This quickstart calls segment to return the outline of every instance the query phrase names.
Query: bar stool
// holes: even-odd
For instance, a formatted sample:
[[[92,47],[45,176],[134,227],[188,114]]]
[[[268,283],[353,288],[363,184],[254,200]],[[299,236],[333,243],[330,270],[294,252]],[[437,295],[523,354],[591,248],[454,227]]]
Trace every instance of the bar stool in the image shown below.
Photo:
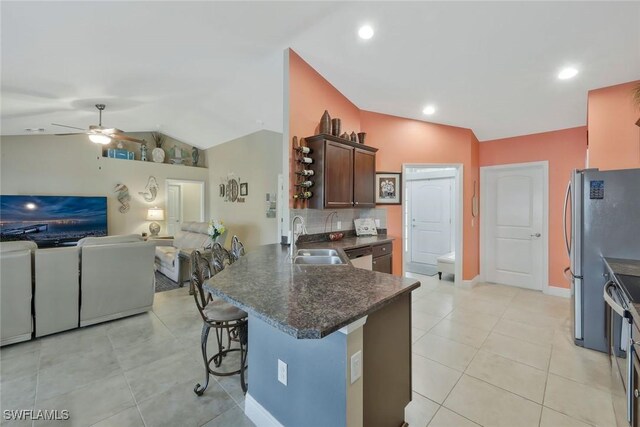
[[[211,247],[211,252],[213,257],[217,262],[223,268],[231,264],[232,262],[230,253],[219,243],[215,241]]]
[[[218,262],[214,255],[211,262],[199,251],[194,251],[191,256],[191,261],[193,268],[193,273],[191,279],[194,290],[194,297],[197,308],[203,320],[203,325],[201,337],[201,347],[206,375],[206,380],[204,386],[199,383],[195,386],[194,391],[198,396],[202,395],[209,385],[210,375],[225,376],[240,374],[240,380],[243,393],[247,391],[245,376],[248,346],[248,316],[246,312],[205,291],[203,285],[205,281],[222,270],[225,266]],[[230,353],[240,351],[240,369],[229,372],[223,372],[214,369],[220,367],[224,358]],[[211,357],[207,356],[207,348],[208,336],[211,328],[215,329],[218,348],[218,352]],[[225,332],[228,338],[227,347],[223,347],[223,339]],[[231,341],[239,342],[239,348],[231,348]]]
[[[245,255],[245,251],[244,246],[240,241],[237,235],[234,235],[232,239],[230,252],[229,250],[231,259],[231,263],[237,261],[240,257]]]

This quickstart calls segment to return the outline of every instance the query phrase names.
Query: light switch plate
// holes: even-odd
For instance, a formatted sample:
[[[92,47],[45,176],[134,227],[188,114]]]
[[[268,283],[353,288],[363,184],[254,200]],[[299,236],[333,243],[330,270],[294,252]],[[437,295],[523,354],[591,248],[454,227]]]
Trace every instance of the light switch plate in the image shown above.
[[[278,361],[278,381],[286,386],[287,386],[287,364],[281,360],[279,358]]]
[[[362,354],[360,350],[351,356],[351,360],[350,364],[351,368],[350,380],[351,384],[355,383],[362,375]]]

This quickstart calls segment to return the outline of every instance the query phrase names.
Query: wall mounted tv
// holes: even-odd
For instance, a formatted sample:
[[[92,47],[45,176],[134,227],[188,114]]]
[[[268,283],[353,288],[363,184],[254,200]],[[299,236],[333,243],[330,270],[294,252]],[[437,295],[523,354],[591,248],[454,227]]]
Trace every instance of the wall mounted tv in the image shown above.
[[[101,197],[0,195],[0,240],[4,241],[17,240],[32,240],[40,247],[73,246],[79,239],[89,236],[107,236],[107,197]]]

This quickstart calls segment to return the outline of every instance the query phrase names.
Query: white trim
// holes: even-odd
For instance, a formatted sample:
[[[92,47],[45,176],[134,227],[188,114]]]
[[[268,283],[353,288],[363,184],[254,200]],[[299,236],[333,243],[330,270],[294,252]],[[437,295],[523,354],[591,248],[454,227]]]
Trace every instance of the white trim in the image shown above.
[[[469,280],[463,280],[461,286],[463,288],[467,289],[471,289],[481,282],[481,277],[480,275],[476,275],[473,279]]]
[[[543,242],[542,271],[541,278],[542,284],[541,289],[543,293],[548,294],[550,293],[548,281],[549,275],[549,161],[536,161],[538,162],[517,163],[480,167],[480,272],[480,276],[484,278],[487,270],[485,253],[487,241],[486,230],[487,226],[486,222],[488,217],[487,215],[486,196],[488,190],[486,183],[487,182],[486,175],[488,171],[536,167],[541,167],[543,174],[543,213],[542,238]]]
[[[363,317],[345,326],[338,330],[341,333],[348,335],[352,333],[363,326],[366,323],[368,315]]]
[[[455,272],[454,285],[458,287],[464,287],[463,282],[463,258],[464,254],[463,239],[463,227],[464,203],[463,194],[464,172],[464,165],[460,163],[453,163],[449,164],[443,163],[403,163],[402,167],[403,181],[403,191],[406,195],[406,187],[404,177],[408,168],[424,167],[425,168],[455,168],[454,182],[455,210],[455,250],[456,254],[455,263]],[[405,242],[407,238],[405,217],[406,201],[406,197],[403,197],[401,208],[402,224],[402,239],[401,244],[403,257],[402,268],[402,273],[404,278],[406,271],[406,265],[407,253],[405,250]]]
[[[550,285],[549,284],[543,292],[544,293],[548,295],[566,298],[570,298],[571,296],[571,289],[569,288],[564,288]]]
[[[282,241],[285,236],[288,243],[289,240],[290,214],[290,201],[289,197],[290,185],[291,149],[290,141],[291,141],[289,124],[290,114],[290,98],[289,94],[290,78],[289,71],[290,47],[283,50],[283,102],[282,153],[282,178],[281,185],[279,189],[278,202],[280,206],[279,212],[277,213],[279,225],[279,233],[278,242]],[[297,135],[303,137],[306,135]]]
[[[284,427],[274,416],[259,403],[247,392],[245,396],[245,406],[244,411],[246,416],[258,427]]]

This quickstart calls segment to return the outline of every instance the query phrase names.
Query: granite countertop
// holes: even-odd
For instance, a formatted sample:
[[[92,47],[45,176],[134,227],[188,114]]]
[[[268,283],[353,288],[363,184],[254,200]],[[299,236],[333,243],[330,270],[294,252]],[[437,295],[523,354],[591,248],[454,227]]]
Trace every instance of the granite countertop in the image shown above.
[[[419,281],[356,268],[351,265],[292,265],[287,246],[273,244],[255,248],[206,282],[205,289],[297,339],[319,339],[390,303],[402,295],[421,286]],[[323,242],[325,248],[340,242]],[[361,240],[358,245],[365,245]]]
[[[341,240],[335,241],[307,242],[297,244],[297,248],[326,248],[347,250],[366,246],[392,242],[396,238],[385,235],[377,235],[375,236],[349,237],[345,237]]]

